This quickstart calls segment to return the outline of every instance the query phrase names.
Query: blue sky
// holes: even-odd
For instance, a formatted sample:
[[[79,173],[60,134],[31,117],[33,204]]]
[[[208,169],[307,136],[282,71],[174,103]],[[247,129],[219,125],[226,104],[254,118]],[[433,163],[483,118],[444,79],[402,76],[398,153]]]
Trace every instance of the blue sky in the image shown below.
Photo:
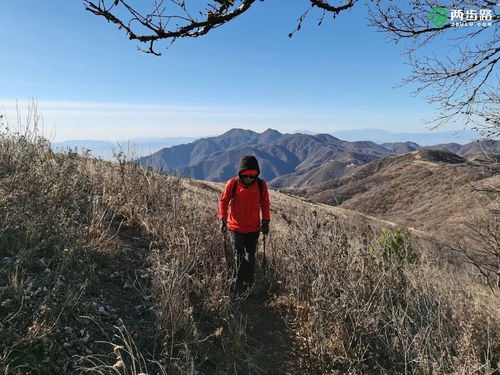
[[[136,51],[137,43],[127,39],[121,30],[84,10],[83,2],[78,0],[0,0],[0,109],[11,119],[15,112],[15,100],[23,109],[30,98],[35,98],[44,120],[45,128],[53,141],[72,139],[120,139],[140,137],[199,136],[219,134],[236,126],[257,131],[273,128],[286,132],[301,130],[324,132],[345,129],[378,128],[396,132],[426,132],[423,120],[432,117],[433,107],[426,103],[423,96],[413,97],[409,93],[416,87],[393,88],[410,72],[401,46],[396,46],[366,25],[366,10],[362,3],[334,19],[326,18],[321,27],[316,26],[320,13],[312,13],[291,40],[287,35],[295,28],[297,18],[307,9],[305,0],[286,0],[287,7],[283,7],[284,0],[257,1],[247,13],[198,39],[179,40],[159,57]]]

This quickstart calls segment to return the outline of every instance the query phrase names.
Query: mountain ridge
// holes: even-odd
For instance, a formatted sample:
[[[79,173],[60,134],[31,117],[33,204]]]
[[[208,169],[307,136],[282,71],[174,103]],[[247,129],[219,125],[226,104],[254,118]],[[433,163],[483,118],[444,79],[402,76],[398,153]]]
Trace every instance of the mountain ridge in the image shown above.
[[[350,170],[379,158],[413,151],[430,147],[423,147],[414,142],[387,143],[380,145],[371,141],[344,141],[327,133],[317,134],[296,134],[284,133],[271,129],[258,133],[248,129],[234,128],[220,135],[196,140],[191,143],[165,148],[147,157],[139,158],[141,165],[191,178],[215,181],[224,181],[235,175],[236,164],[240,157],[250,154],[255,155],[259,160],[261,168],[261,176],[274,188],[310,186],[321,183],[331,178],[339,178]],[[464,145],[454,143],[435,145],[439,149],[456,152],[461,156],[478,152],[486,147],[500,153],[500,141],[490,140],[481,140]]]
[[[424,148],[409,153],[381,158],[359,167],[340,178],[327,181],[317,185],[298,189],[283,189],[289,193],[296,194],[312,201],[328,204],[353,210],[408,226],[431,232],[458,232],[465,213],[472,213],[478,202],[486,202],[484,196],[475,190],[475,186],[490,185],[500,187],[500,163],[494,169],[494,163],[466,159],[450,151]]]

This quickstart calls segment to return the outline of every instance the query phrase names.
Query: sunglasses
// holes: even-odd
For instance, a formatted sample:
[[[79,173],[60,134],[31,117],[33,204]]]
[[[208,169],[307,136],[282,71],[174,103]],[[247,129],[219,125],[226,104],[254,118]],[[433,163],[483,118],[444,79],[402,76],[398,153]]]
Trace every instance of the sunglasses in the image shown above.
[[[244,178],[254,179],[258,176],[256,175],[242,175],[241,178],[246,179]]]

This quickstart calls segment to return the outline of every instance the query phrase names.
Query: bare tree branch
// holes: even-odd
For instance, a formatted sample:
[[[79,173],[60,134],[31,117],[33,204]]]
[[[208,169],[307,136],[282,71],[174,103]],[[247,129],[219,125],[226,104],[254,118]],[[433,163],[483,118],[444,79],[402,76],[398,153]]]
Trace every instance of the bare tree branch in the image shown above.
[[[383,3],[379,1],[369,10],[369,23],[379,31],[387,34],[396,44],[402,41],[407,41],[406,51],[412,71],[411,75],[403,80],[399,86],[415,83],[420,85],[411,93],[416,96],[423,91],[431,92],[426,98],[429,103],[438,105],[438,115],[425,121],[432,129],[451,123],[461,124],[465,128],[477,129],[485,136],[494,138],[500,136],[500,103],[498,91],[500,83],[497,71],[500,58],[500,47],[498,33],[500,17],[492,13],[491,26],[455,27],[450,22],[438,27],[432,24],[429,15],[436,4],[428,0],[423,1],[415,0],[401,3]],[[496,5],[491,1],[455,1],[450,5],[450,9],[491,9]],[[442,52],[442,44],[433,44],[437,47],[431,52],[419,52],[424,49],[430,49],[434,42],[445,37],[449,48]]]
[[[171,39],[171,43],[178,38],[192,38],[207,34],[211,30],[222,25],[247,11],[256,0],[215,0],[207,3],[206,7],[192,6],[192,10],[199,14],[199,19],[191,16],[192,12],[185,1],[170,0],[169,4],[175,9],[168,13],[163,1],[155,1],[152,10],[140,11],[138,6],[131,6],[124,0],[100,1],[83,0],[87,10],[96,15],[104,17],[107,21],[116,24],[120,29],[124,29],[130,39],[149,44],[149,49],[144,51],[158,55],[161,55],[154,50],[154,43],[159,40]],[[173,27],[167,28],[172,21],[177,22]],[[107,2],[111,5],[106,6]]]
[[[500,188],[499,181],[497,178],[494,183],[486,185],[481,183],[474,187],[474,191],[484,193],[484,195],[490,203],[479,208],[477,212],[470,213],[463,231],[463,237],[458,239],[453,239],[450,243],[451,250],[455,251],[463,257],[465,261],[475,267],[486,283],[494,293],[500,291]],[[500,165],[497,161],[498,154],[488,152],[484,152],[485,163],[497,164],[496,172],[492,171],[492,175],[497,175]]]
[[[338,14],[342,11],[351,8],[358,1],[356,0],[348,0],[344,5],[338,6],[331,5],[328,1],[320,0],[309,0],[312,5],[325,10],[333,13]]]

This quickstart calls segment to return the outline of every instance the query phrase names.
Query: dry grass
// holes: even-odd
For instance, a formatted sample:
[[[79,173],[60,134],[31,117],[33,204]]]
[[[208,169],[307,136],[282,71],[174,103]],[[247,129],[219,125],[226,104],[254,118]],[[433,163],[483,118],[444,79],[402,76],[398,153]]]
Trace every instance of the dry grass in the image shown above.
[[[499,334],[500,315],[490,300],[497,299],[485,286],[472,283],[463,264],[449,264],[443,254],[442,243],[418,231],[395,227],[389,223],[340,208],[309,203],[271,191],[273,220],[272,233],[267,247],[268,265],[265,282],[270,288],[269,303],[286,316],[290,331],[295,335],[293,373],[320,374],[395,374],[494,374],[498,367],[500,357]],[[212,188],[220,184],[204,182],[196,184]]]
[[[114,372],[115,357],[109,344],[124,341],[119,332],[128,331],[129,344],[141,349],[137,358],[143,358],[141,371],[156,371],[159,366],[169,373],[188,374],[207,367],[214,373],[229,363],[233,369],[245,365],[247,358],[244,335],[241,322],[231,315],[224,265],[214,255],[219,248],[216,228],[209,214],[202,215],[183,192],[180,179],[160,175],[131,164],[122,153],[117,154],[117,164],[78,155],[70,151],[65,154],[53,154],[48,142],[37,133],[37,115],[31,113],[26,126],[19,123],[13,131],[5,124],[0,136],[0,298],[0,367],[3,373],[68,373],[77,368],[86,373],[82,364],[98,357],[102,367],[90,366],[88,371]],[[223,327],[223,335],[214,334],[219,327]],[[128,368],[122,373],[131,373]]]
[[[481,358],[498,343],[498,337],[489,337],[498,333],[495,319],[470,303],[472,296],[462,289],[460,278],[444,274],[419,255],[415,257],[415,250],[407,251],[405,242],[390,242],[385,234],[380,240],[370,235],[357,238],[345,236],[352,230],[338,225],[324,224],[323,218],[303,215],[297,224],[306,230],[289,232],[283,237],[277,236],[275,246],[278,250],[273,259],[274,281],[284,289],[279,300],[288,311],[302,343],[303,369],[306,373],[372,373],[402,373],[406,374],[425,373],[439,374],[454,373],[468,374],[484,369],[484,373],[491,373],[499,358],[488,357],[488,364]],[[327,237],[323,234],[326,228],[332,229]]]
[[[261,346],[250,337],[265,337],[262,332],[254,334],[257,308],[250,322],[241,313],[241,307],[228,298],[229,282],[216,223],[216,209],[221,185],[164,176],[137,166],[121,153],[114,164],[72,153],[54,154],[47,141],[36,133],[36,116],[32,116],[26,125],[14,130],[4,128],[0,134],[0,343],[0,372],[7,374],[41,374],[86,373],[115,374],[253,374],[274,373],[272,364],[262,362]],[[268,267],[261,281],[268,294],[259,302],[282,315],[293,338],[292,353],[275,352],[290,359],[288,372],[306,374],[351,373],[390,374],[493,374],[498,360],[498,312],[485,310],[467,278],[439,265],[408,232],[381,231],[387,224],[339,209],[328,209],[272,192],[272,232],[267,244]],[[277,326],[266,325],[271,334],[284,334]]]

